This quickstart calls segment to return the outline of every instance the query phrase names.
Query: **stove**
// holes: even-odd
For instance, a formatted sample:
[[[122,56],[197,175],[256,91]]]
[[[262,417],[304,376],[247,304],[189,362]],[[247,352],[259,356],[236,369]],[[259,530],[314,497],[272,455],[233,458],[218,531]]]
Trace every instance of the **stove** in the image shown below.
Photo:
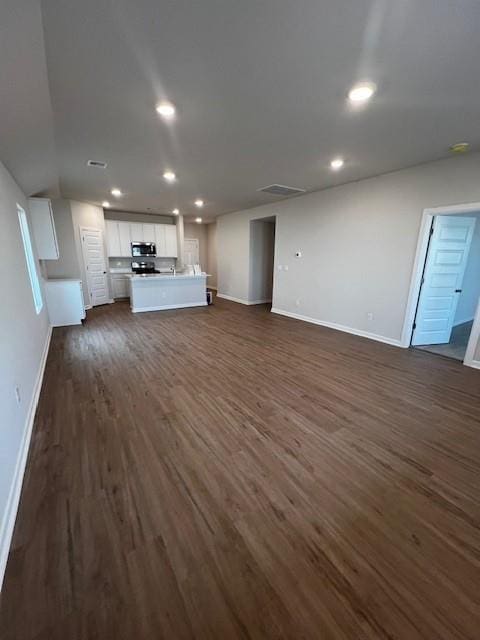
[[[143,261],[139,262],[133,261],[131,263],[132,272],[136,274],[154,274],[159,272],[155,267],[155,263],[152,261]]]

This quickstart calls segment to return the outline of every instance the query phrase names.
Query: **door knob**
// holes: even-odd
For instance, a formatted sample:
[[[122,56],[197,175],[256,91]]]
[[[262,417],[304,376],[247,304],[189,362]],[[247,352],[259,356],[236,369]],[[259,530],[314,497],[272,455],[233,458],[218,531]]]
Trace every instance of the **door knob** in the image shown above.
[[[455,289],[455,293],[461,293],[462,291],[462,289]]]

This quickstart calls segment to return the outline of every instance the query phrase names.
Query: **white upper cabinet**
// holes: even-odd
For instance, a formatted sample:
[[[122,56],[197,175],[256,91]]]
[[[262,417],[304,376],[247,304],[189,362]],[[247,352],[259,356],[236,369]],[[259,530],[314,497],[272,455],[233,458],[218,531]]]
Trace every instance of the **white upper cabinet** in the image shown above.
[[[143,234],[143,229],[144,225],[140,223],[130,223],[130,227],[131,241],[134,242],[142,242],[144,241]]]
[[[151,242],[155,243],[156,241],[155,225],[153,224],[143,224],[143,236],[142,241],[145,242]]]
[[[130,222],[118,222],[119,235],[120,251],[119,257],[131,257],[131,237]]]
[[[116,221],[106,220],[106,234],[108,257],[120,257],[121,255],[120,243],[119,230],[119,223]]]
[[[177,240],[176,225],[165,225],[165,253],[166,257],[177,257]]]
[[[50,199],[44,198],[29,198],[29,205],[33,233],[37,250],[38,259],[55,260],[59,259],[59,252],[56,234],[52,207]]]
[[[130,223],[111,220],[106,220],[106,234],[108,254],[109,257],[131,257]]]
[[[158,257],[162,257],[166,255],[166,250],[165,227],[168,225],[158,224],[154,224],[155,232],[156,254]]]
[[[175,225],[133,223],[110,220],[106,220],[106,230],[108,253],[108,257],[131,257],[131,242],[153,242],[156,246],[156,255],[159,257],[177,257],[177,238]]]

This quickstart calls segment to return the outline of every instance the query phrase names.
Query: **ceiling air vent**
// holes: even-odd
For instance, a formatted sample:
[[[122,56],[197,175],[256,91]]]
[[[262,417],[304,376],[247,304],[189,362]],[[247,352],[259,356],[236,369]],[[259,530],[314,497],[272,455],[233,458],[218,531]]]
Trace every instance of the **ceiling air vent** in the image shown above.
[[[88,160],[87,165],[91,167],[104,169],[107,167],[107,163],[102,161],[90,160]]]
[[[261,192],[267,193],[278,196],[289,196],[302,193],[306,193],[304,189],[289,187],[284,185],[274,184],[257,190]]]

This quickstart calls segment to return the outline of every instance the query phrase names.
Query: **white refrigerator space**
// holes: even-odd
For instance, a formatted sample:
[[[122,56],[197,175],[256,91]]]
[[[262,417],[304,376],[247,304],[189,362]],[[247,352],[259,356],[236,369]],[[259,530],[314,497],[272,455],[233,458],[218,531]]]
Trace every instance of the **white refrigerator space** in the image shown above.
[[[54,279],[44,281],[46,300],[49,315],[51,324],[54,327],[74,325],[79,325],[85,317],[85,308],[82,287],[82,281],[75,279]]]

